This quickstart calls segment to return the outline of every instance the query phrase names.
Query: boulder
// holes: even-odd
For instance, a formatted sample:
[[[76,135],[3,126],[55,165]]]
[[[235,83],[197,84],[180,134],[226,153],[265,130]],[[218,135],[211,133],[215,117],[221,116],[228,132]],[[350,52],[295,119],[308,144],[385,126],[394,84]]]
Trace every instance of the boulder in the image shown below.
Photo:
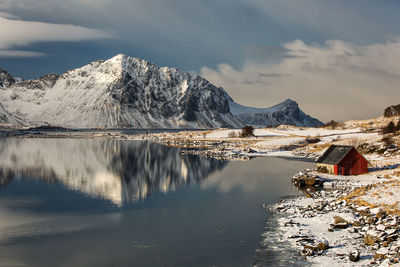
[[[367,233],[368,234],[365,234],[363,239],[365,244],[371,246],[373,246],[375,243],[376,242],[378,241],[378,237],[375,236]]]
[[[358,250],[354,250],[350,252],[349,255],[349,260],[353,262],[356,262],[360,260],[360,252]]]
[[[317,244],[318,249],[322,251],[324,251],[328,249],[329,248],[329,244],[328,240],[324,240],[326,239],[319,241]]]
[[[385,225],[381,224],[380,224],[376,226],[376,229],[380,231],[385,231],[386,229]]]
[[[346,222],[342,222],[334,224],[333,223],[333,228],[336,229],[346,229],[348,227],[348,223]]]
[[[389,252],[387,248],[384,247],[380,248],[380,249],[376,251],[374,258],[374,260],[381,260],[386,258],[386,256]]]
[[[343,218],[340,216],[335,216],[334,218],[335,220],[333,226],[334,229],[346,229],[349,225],[348,221]]]

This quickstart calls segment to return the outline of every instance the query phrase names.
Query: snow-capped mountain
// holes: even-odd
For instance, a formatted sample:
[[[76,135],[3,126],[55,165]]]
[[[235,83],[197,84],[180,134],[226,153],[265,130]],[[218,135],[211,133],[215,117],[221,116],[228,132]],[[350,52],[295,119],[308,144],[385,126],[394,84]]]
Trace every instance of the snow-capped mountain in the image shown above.
[[[21,81],[16,80],[6,71],[0,69],[0,105],[0,114],[5,122],[13,124],[22,124],[36,126],[46,124],[58,126],[78,128],[92,128],[96,127],[115,128],[123,127],[146,128],[198,128],[241,127],[248,124],[273,125],[285,123],[308,126],[313,126],[319,123],[299,110],[297,104],[286,103],[281,109],[277,106],[267,109],[258,109],[241,106],[235,103],[223,89],[215,86],[205,79],[197,75],[193,75],[174,68],[165,67],[161,68],[147,61],[123,55],[118,55],[106,61],[102,60],[94,62],[80,68],[68,71],[60,76],[56,74],[49,74],[35,80]]]
[[[196,128],[221,127],[240,127],[241,123],[236,120],[229,111],[229,103],[222,88],[218,88],[206,80],[196,75],[192,75],[174,68],[160,68],[153,64],[143,60],[122,55],[118,55],[108,60],[93,62],[81,68],[69,71],[59,76],[53,74],[47,75],[39,79],[13,83],[6,89],[0,90],[0,102],[8,112],[24,118],[28,124],[34,125],[45,124],[58,125],[70,127],[102,127],[173,128],[179,127]]]
[[[322,125],[323,123],[316,119],[306,114],[301,110],[296,102],[290,99],[288,99],[281,103],[271,107],[267,108],[257,108],[244,106],[239,104],[235,102],[229,96],[229,102],[230,110],[234,117],[243,123],[243,124],[255,126],[264,126],[272,127],[284,124],[292,125],[313,127]]]

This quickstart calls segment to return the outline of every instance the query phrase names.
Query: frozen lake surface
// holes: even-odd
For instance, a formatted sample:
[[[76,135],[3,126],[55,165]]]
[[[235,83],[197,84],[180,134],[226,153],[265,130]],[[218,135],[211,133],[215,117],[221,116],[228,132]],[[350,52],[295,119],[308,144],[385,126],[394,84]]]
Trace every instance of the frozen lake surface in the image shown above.
[[[255,266],[280,266],[293,265],[293,251],[264,246],[261,253],[255,253],[259,249],[265,227],[273,231],[273,215],[260,205],[277,202],[281,197],[300,194],[291,184],[290,177],[300,169],[311,167],[312,163],[276,158],[259,158],[244,162],[226,162],[192,155],[181,154],[179,149],[141,141],[92,140],[78,139],[42,139],[0,138],[0,266]]]

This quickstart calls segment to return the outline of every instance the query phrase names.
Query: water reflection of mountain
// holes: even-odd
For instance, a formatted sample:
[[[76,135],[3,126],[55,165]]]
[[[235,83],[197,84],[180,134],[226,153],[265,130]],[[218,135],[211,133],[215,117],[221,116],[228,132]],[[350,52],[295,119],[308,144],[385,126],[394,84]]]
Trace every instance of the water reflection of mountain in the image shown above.
[[[226,163],[216,160],[190,155],[181,155],[179,149],[167,147],[147,142],[133,141],[102,140],[66,139],[28,139],[4,138],[0,141],[0,186],[16,178],[36,178],[43,179],[49,182],[60,182],[72,190],[78,190],[93,197],[98,197],[110,200],[117,205],[121,205],[126,202],[137,201],[157,192],[168,192],[176,190],[181,185],[199,183],[215,171],[224,167]]]

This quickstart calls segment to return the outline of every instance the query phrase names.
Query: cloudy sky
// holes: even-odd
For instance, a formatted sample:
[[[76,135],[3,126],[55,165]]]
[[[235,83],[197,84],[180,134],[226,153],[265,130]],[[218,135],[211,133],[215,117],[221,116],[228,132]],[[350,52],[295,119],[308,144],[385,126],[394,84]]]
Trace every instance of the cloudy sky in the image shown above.
[[[381,115],[387,105],[400,104],[400,1],[351,0],[320,1],[312,0],[34,0],[0,0],[0,68],[6,69],[16,76],[26,79],[35,78],[50,72],[62,73],[66,70],[82,66],[91,61],[110,58],[118,52],[152,61],[160,66],[169,66],[198,73],[218,86],[222,86],[238,103],[260,107],[267,107],[289,98],[296,100],[304,111],[324,121],[367,118]]]

